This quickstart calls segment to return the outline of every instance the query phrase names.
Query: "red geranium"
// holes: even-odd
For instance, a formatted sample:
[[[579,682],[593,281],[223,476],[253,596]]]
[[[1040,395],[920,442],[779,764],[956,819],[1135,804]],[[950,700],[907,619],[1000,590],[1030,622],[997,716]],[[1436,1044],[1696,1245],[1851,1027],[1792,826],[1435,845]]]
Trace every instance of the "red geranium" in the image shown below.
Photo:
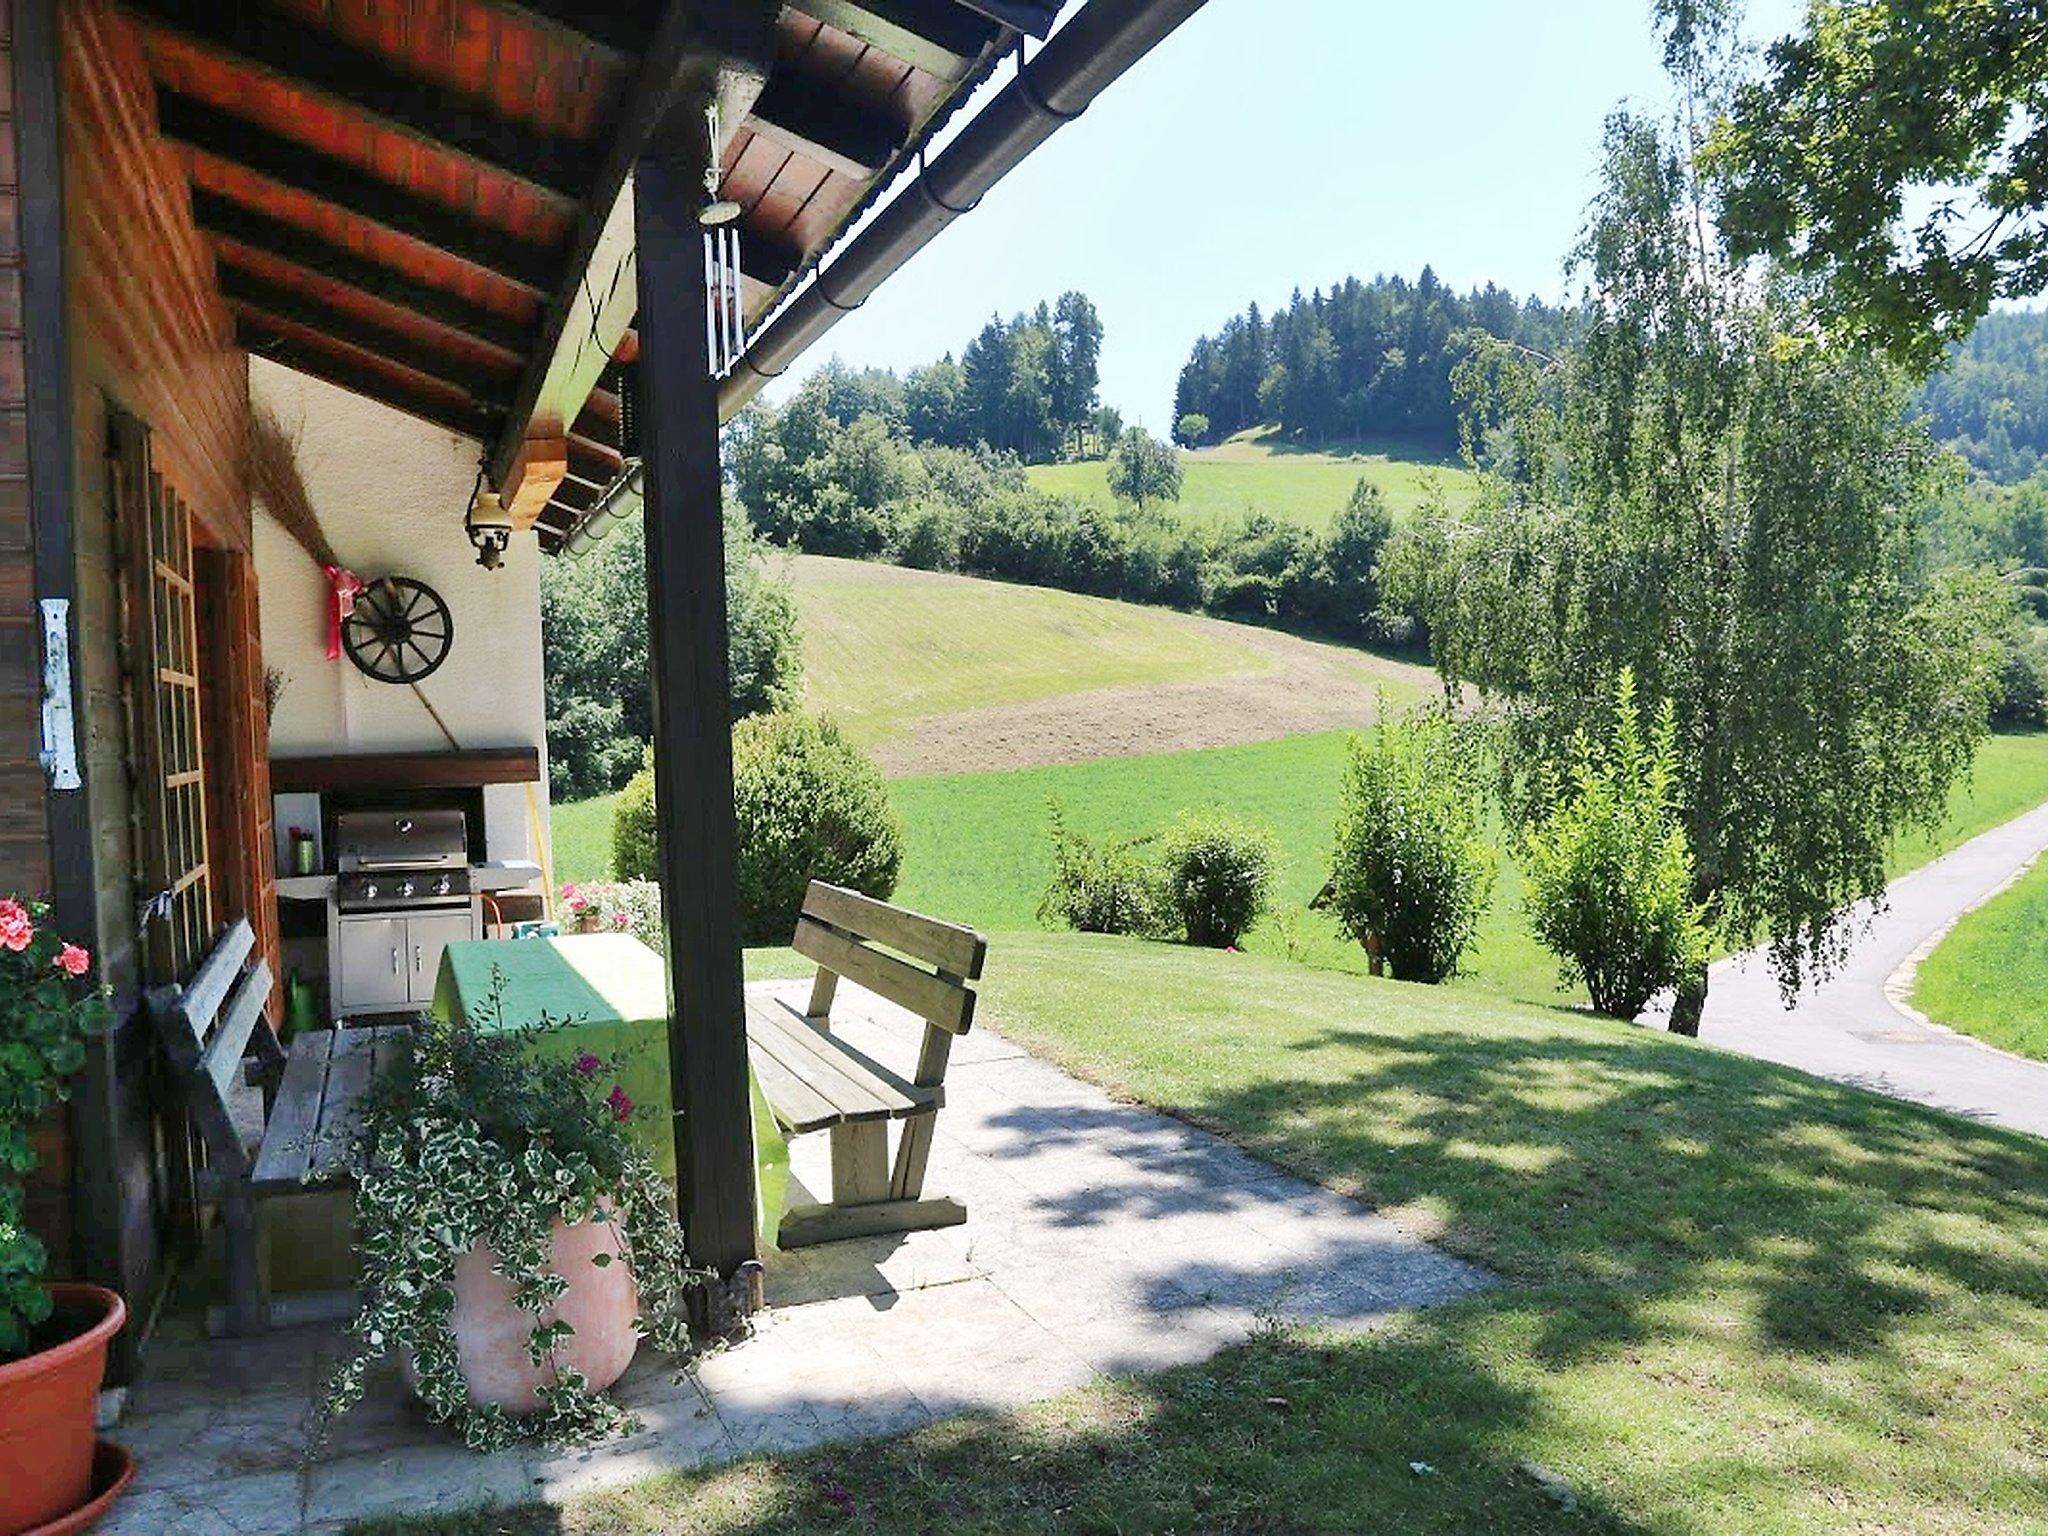
[[[16,953],[25,951],[34,938],[34,927],[28,910],[19,902],[10,898],[0,899],[0,947]]]
[[[81,946],[66,942],[53,962],[56,967],[74,977],[83,977],[91,965],[90,952]]]

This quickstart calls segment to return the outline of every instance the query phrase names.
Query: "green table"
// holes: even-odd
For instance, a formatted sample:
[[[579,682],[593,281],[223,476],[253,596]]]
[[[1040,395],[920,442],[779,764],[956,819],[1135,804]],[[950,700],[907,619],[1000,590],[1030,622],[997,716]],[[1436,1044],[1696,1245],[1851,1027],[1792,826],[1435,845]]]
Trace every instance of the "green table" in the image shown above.
[[[629,934],[584,934],[545,939],[457,942],[446,946],[437,980],[433,1012],[441,1020],[464,1019],[481,1032],[513,1031],[544,1023],[553,1025],[541,1048],[571,1060],[588,1052],[606,1063],[605,1084],[616,1083],[634,1103],[631,1133],[673,1185],[676,1167],[668,1054],[667,966],[658,954]],[[734,1153],[752,1156],[757,1172],[757,1212],[764,1247],[772,1247],[788,1178],[788,1148],[750,1071],[755,1146]]]

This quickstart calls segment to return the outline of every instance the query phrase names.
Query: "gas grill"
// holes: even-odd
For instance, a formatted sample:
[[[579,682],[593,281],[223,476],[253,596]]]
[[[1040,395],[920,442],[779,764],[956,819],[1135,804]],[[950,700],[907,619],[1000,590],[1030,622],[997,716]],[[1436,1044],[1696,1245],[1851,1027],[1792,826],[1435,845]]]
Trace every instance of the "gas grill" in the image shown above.
[[[397,912],[468,907],[471,894],[467,820],[460,809],[424,809],[399,811],[351,811],[336,816],[336,906],[341,913]]]

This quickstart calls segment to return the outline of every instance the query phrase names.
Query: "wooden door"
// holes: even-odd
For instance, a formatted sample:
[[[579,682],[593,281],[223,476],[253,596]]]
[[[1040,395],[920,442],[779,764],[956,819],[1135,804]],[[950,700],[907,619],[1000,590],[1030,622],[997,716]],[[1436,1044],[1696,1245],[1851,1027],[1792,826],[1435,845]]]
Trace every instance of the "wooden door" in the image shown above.
[[[191,510],[153,469],[147,428],[118,412],[111,421],[111,473],[121,562],[124,653],[132,769],[136,872],[145,979],[151,984],[181,983],[191,975],[213,936],[214,911],[207,833],[207,800]]]

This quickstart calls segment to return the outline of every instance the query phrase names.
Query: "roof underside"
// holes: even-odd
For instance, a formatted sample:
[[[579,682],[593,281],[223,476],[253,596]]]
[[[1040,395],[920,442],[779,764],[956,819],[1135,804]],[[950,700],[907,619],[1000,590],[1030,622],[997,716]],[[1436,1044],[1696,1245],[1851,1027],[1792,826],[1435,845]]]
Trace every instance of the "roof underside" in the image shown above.
[[[247,349],[503,450],[527,430],[538,382],[577,309],[594,244],[632,165],[687,67],[736,58],[746,79],[723,150],[724,195],[740,204],[745,309],[751,322],[769,310],[1023,32],[1046,35],[1057,0],[714,0],[124,0],[154,75],[160,128],[189,175],[195,219],[214,247],[221,294]],[[620,467],[617,399],[599,388],[569,426],[569,476],[540,516],[541,539],[550,546]]]

